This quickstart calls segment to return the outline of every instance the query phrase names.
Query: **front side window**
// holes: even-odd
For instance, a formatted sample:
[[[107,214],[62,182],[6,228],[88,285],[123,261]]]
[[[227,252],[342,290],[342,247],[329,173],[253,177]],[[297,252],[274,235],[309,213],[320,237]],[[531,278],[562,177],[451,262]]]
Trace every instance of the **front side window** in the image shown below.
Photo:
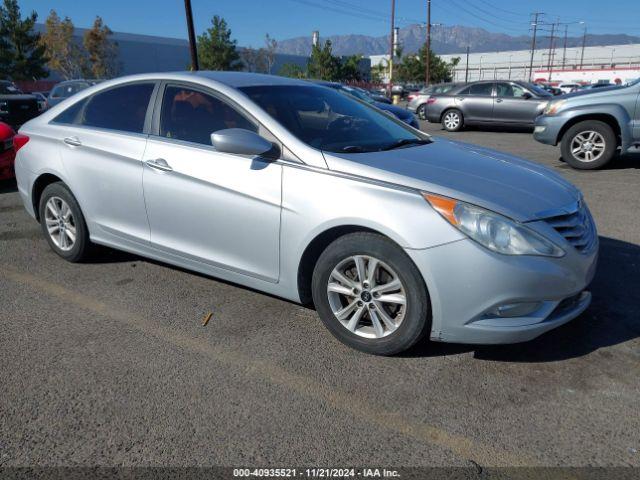
[[[389,149],[399,145],[426,143],[426,139],[417,135],[409,128],[393,120],[389,115],[329,88],[311,85],[303,86],[270,85],[245,87],[239,88],[272,117],[292,134],[303,142],[315,148],[332,152],[357,153]]]
[[[496,85],[497,97],[505,97],[520,98],[524,97],[527,92],[524,88],[519,85],[515,84],[505,83],[497,83]]]
[[[218,98],[200,91],[180,86],[167,86],[163,97],[160,124],[160,136],[180,140],[207,145],[211,145],[211,134],[216,131],[231,128],[240,128],[257,132],[258,128],[237,110]]]

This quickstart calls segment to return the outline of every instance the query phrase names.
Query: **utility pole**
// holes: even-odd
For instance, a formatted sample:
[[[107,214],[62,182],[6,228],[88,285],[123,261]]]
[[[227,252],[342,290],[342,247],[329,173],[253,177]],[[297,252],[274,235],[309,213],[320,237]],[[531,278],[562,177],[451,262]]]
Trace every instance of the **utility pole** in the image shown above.
[[[586,23],[584,27],[584,28],[581,53],[580,65],[580,69],[584,68],[583,67],[584,53],[586,44],[587,30]]]
[[[468,83],[469,65],[469,54],[470,48],[471,47],[467,46],[466,51],[466,60],[465,79],[465,83]]]
[[[551,24],[551,29],[549,49],[548,58],[549,56],[548,63],[548,70],[549,74],[548,78],[548,82],[551,82],[551,78],[553,65],[554,41],[554,36],[556,23],[552,23],[554,24]]]
[[[426,50],[425,55],[426,59],[425,86],[428,86],[430,82],[430,60],[431,38],[431,0],[427,0],[427,14],[426,37]]]
[[[538,23],[539,16],[544,14],[540,12],[533,12],[534,17],[532,25],[533,27],[533,33],[531,50],[531,54],[529,72],[529,81],[532,81],[533,73],[533,65],[536,46],[536,39]]]
[[[394,51],[395,47],[394,43],[395,15],[395,0],[391,0],[391,18],[390,41],[390,48],[389,71],[389,97],[391,98],[392,94],[393,80],[393,61],[395,52]]]
[[[563,71],[565,69],[566,61],[567,38],[568,26],[568,24],[565,24],[564,39],[563,52],[562,67]]]
[[[191,4],[191,0],[184,0],[186,17],[188,32],[189,43],[191,62],[191,69],[194,71],[198,71],[199,67],[197,51],[197,47],[195,37]]]

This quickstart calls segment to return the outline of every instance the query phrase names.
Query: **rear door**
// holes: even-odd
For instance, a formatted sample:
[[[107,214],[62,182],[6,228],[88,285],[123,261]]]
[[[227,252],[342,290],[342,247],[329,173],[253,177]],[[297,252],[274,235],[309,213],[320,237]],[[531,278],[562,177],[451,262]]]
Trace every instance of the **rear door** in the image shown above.
[[[151,114],[150,104],[156,88],[156,82],[146,81],[119,85],[99,92],[71,106],[54,119],[52,125],[60,143],[60,149],[65,169],[69,179],[70,187],[82,207],[93,238],[108,238],[114,236],[139,243],[149,243],[149,230],[142,189],[143,157],[147,139],[144,126],[150,124]]]
[[[500,123],[533,125],[541,102],[537,97],[520,85],[516,83],[506,82],[496,82],[496,95],[493,112],[493,120]]]
[[[494,87],[494,82],[483,82],[470,85],[456,95],[456,103],[463,113],[466,122],[479,123],[492,121],[494,103],[493,93]]]

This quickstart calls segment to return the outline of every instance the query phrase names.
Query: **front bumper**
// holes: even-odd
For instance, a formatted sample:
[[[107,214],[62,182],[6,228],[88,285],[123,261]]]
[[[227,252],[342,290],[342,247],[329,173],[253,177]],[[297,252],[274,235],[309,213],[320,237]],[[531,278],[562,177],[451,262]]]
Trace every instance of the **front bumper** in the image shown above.
[[[587,308],[591,299],[590,293],[585,291],[594,276],[597,259],[597,243],[589,254],[582,254],[570,248],[562,259],[536,256],[509,256],[491,252],[468,238],[437,247],[420,250],[406,250],[423,275],[430,295],[432,315],[431,339],[437,341],[474,344],[493,344],[516,343],[530,340],[573,319]],[[539,304],[535,310],[521,317],[502,317],[492,313],[499,306],[526,302]]]
[[[551,116],[541,115],[536,118],[533,136],[535,140],[541,143],[551,145],[557,145],[559,136],[559,134],[567,119],[560,116]]]

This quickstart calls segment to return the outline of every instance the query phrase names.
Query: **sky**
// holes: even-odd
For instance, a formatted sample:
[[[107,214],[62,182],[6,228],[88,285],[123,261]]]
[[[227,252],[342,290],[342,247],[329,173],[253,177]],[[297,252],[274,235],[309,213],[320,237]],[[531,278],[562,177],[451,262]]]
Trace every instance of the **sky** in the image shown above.
[[[217,14],[226,19],[239,46],[262,47],[266,32],[277,40],[310,35],[313,30],[319,30],[321,37],[338,34],[357,34],[381,36],[389,33],[390,0],[192,0],[196,32],[201,33],[207,28],[213,15]],[[569,23],[569,35],[580,36],[585,25],[590,33],[624,33],[640,36],[640,0],[432,0],[432,23],[480,27],[490,31],[518,35],[528,34],[530,26],[530,14],[534,11],[545,12],[544,19],[550,23],[558,20]],[[77,27],[89,27],[96,15],[100,15],[113,31],[182,38],[186,38],[184,0],[18,0],[24,13],[36,10],[42,23],[52,8],[61,16],[69,16]],[[396,0],[397,27],[414,23],[426,23],[426,0]]]

